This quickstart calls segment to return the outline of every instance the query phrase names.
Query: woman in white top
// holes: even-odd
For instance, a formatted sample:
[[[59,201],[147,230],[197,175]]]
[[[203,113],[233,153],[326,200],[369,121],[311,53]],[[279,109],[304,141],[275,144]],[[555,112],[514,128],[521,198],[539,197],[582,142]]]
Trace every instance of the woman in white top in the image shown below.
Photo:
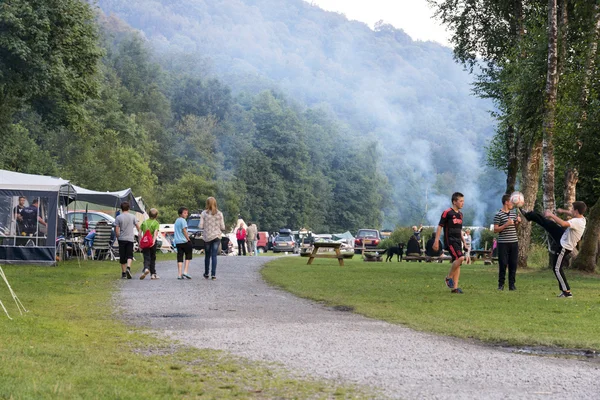
[[[201,213],[200,229],[203,229],[203,238],[205,242],[205,269],[204,278],[209,280],[209,272],[211,261],[212,259],[212,268],[211,272],[212,276],[212,281],[216,279],[217,258],[219,245],[221,240],[222,232],[225,228],[223,214],[218,209],[216,199],[213,197],[209,197],[206,201],[206,209]]]

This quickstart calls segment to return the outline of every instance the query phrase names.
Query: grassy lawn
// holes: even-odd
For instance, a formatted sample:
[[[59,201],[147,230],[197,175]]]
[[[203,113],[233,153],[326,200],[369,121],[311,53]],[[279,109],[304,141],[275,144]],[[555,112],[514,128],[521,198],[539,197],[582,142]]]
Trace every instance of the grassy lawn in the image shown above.
[[[460,285],[466,294],[460,295],[450,294],[443,283],[450,263],[365,263],[357,257],[351,261],[346,260],[345,267],[339,267],[335,260],[315,260],[312,266],[306,265],[306,259],[301,257],[273,260],[261,272],[267,281],[299,296],[334,305],[352,306],[355,312],[374,318],[405,325],[411,328],[464,338],[474,338],[489,342],[523,345],[537,345],[600,350],[600,336],[597,331],[600,324],[600,280],[599,276],[583,275],[570,270],[566,272],[574,294],[573,299],[561,299],[556,297],[559,292],[556,279],[550,269],[517,271],[517,291],[497,291],[497,266],[485,266],[481,263],[461,267]]]
[[[361,396],[358,390],[325,382],[301,380],[289,376],[276,367],[251,362],[216,351],[194,349],[171,342],[156,339],[143,331],[127,325],[115,315],[111,297],[120,284],[120,267],[115,262],[84,262],[80,268],[77,262],[66,262],[59,267],[3,266],[9,282],[29,312],[21,317],[4,283],[0,280],[0,298],[7,307],[14,320],[10,321],[0,309],[0,399],[75,399],[84,398],[107,399],[222,398],[345,398]],[[173,256],[159,255],[159,259],[166,259]],[[134,272],[140,269],[139,264],[134,266]]]

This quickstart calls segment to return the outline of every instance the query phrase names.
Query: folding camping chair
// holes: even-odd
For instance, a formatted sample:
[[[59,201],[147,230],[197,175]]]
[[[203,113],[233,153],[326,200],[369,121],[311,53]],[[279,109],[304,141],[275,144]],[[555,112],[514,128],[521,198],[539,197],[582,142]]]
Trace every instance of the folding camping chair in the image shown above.
[[[100,259],[101,257],[105,260],[108,259],[114,261],[116,258],[113,247],[111,242],[112,232],[112,226],[108,225],[105,221],[99,221],[95,227],[95,235],[94,240],[92,246],[92,259]]]

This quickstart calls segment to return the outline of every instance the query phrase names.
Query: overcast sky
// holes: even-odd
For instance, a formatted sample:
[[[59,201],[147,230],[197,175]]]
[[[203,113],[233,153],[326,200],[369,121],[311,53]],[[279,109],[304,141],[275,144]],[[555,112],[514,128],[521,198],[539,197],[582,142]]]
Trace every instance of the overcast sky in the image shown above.
[[[364,22],[373,27],[374,23],[381,20],[403,30],[415,40],[434,41],[449,46],[449,35],[436,19],[432,19],[434,12],[425,0],[305,0],[326,10],[339,12],[345,14],[347,18]]]

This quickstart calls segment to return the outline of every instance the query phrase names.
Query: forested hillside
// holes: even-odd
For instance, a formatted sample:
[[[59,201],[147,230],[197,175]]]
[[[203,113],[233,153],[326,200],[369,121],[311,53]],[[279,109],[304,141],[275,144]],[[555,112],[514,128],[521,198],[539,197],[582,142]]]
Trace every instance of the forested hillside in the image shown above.
[[[266,90],[253,94],[241,93],[233,95],[230,87],[217,79],[161,67],[154,60],[153,51],[142,37],[121,20],[107,17],[80,0],[52,0],[47,7],[31,7],[25,0],[0,4],[0,133],[0,168],[23,172],[61,176],[87,188],[104,191],[132,187],[136,194],[144,196],[147,203],[159,207],[162,221],[173,222],[178,207],[186,206],[193,210],[202,209],[207,196],[216,196],[229,222],[233,223],[239,215],[258,223],[262,229],[274,230],[283,227],[307,227],[319,231],[338,231],[382,224],[381,210],[388,196],[385,178],[380,172],[378,150],[370,143],[345,141],[344,125],[321,110],[301,107],[277,91]]]
[[[493,132],[493,121],[488,112],[492,105],[471,95],[470,75],[454,62],[451,50],[433,43],[415,42],[402,31],[383,23],[377,24],[374,32],[365,24],[349,21],[341,15],[324,11],[301,0],[179,0],[175,1],[99,0],[98,4],[108,14],[112,13],[143,32],[157,52],[157,61],[166,69],[203,77],[217,76],[231,86],[234,95],[240,93],[256,94],[267,88],[281,93],[302,107],[315,107],[345,122],[349,128],[342,131],[340,141],[356,142],[360,138],[372,144],[381,154],[381,165],[390,184],[391,200],[383,210],[386,225],[421,222],[427,205],[430,212],[429,222],[434,223],[440,208],[446,206],[450,192],[461,190],[467,195],[467,212],[469,223],[482,223],[490,210],[497,207],[497,198],[504,186],[504,177],[496,171],[485,168],[485,147]]]

